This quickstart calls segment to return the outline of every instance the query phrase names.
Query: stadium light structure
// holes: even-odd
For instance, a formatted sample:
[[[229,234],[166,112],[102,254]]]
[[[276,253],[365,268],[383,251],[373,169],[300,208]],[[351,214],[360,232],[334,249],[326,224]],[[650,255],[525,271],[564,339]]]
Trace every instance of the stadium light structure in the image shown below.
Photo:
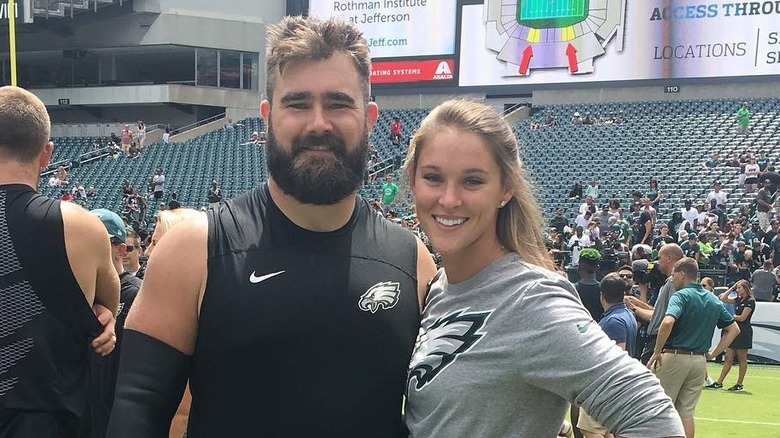
[[[15,0],[8,0],[8,17],[9,39],[10,68],[11,84],[13,86],[17,86],[16,50],[15,31]]]

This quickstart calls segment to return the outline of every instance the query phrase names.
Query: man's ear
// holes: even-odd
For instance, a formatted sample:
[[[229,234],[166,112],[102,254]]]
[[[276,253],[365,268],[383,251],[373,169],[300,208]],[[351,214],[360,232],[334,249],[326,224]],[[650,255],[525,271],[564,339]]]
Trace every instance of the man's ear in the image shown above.
[[[378,119],[378,114],[379,110],[378,105],[374,102],[369,102],[367,106],[367,126],[369,133]]]
[[[271,103],[267,100],[263,100],[260,105],[260,112],[261,116],[265,121],[267,126],[270,115],[271,107]]]
[[[46,168],[49,165],[51,157],[53,153],[54,144],[49,140],[45,145],[38,158],[39,168],[42,170]]]

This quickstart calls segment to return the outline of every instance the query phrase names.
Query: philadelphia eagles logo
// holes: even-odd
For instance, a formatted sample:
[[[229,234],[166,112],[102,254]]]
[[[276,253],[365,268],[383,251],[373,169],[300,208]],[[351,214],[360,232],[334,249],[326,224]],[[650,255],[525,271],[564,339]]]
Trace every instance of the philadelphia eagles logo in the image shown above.
[[[420,330],[411,362],[408,380],[411,387],[412,379],[416,379],[415,389],[420,390],[437,376],[442,370],[455,361],[460,354],[469,350],[482,338],[485,333],[479,331],[485,324],[492,311],[482,312],[464,313],[464,310],[459,310],[436,320],[426,331],[424,327]]]
[[[380,308],[386,310],[395,306],[399,300],[400,294],[400,283],[388,281],[379,283],[368,289],[368,291],[361,296],[358,305],[360,309],[367,312],[376,313]]]

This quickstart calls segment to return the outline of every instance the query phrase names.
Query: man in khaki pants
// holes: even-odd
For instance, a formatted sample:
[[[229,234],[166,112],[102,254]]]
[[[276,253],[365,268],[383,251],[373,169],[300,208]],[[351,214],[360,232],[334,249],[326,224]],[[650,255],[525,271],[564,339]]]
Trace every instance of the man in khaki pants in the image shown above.
[[[698,284],[698,264],[693,258],[685,257],[674,264],[672,279],[676,292],[670,297],[666,312],[659,329],[653,354],[647,365],[650,370],[654,371],[666,393],[670,396],[683,422],[687,438],[693,438],[695,434],[694,415],[696,406],[701,393],[706,375],[706,361],[713,358],[725,350],[740,331],[733,318],[726,310],[716,296]],[[713,332],[716,326],[723,329],[723,334],[717,346],[711,352],[709,349]]]

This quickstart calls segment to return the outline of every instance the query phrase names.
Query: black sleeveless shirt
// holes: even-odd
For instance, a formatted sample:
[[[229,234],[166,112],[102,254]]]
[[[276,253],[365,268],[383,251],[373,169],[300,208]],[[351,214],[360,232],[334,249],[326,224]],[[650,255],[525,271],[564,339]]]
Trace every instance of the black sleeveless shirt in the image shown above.
[[[38,194],[29,186],[18,184],[0,185],[0,431],[16,428],[18,436],[68,436],[84,409],[86,398],[87,361],[90,341],[101,328],[71,271],[66,252],[60,202]],[[27,421],[22,418],[26,413],[39,419],[42,412],[57,418],[49,421]],[[19,431],[19,424],[24,424],[24,430]],[[43,429],[57,427],[57,431]]]
[[[343,228],[332,232],[313,232],[296,226],[274,204],[266,183],[259,187],[209,212],[208,251],[208,280],[201,307],[190,385],[193,397],[188,430],[189,438],[221,436],[290,437],[324,436],[355,437],[407,437],[400,415],[406,370],[419,328],[416,268],[416,243],[412,234],[378,216],[364,199],[358,198],[351,218]]]

